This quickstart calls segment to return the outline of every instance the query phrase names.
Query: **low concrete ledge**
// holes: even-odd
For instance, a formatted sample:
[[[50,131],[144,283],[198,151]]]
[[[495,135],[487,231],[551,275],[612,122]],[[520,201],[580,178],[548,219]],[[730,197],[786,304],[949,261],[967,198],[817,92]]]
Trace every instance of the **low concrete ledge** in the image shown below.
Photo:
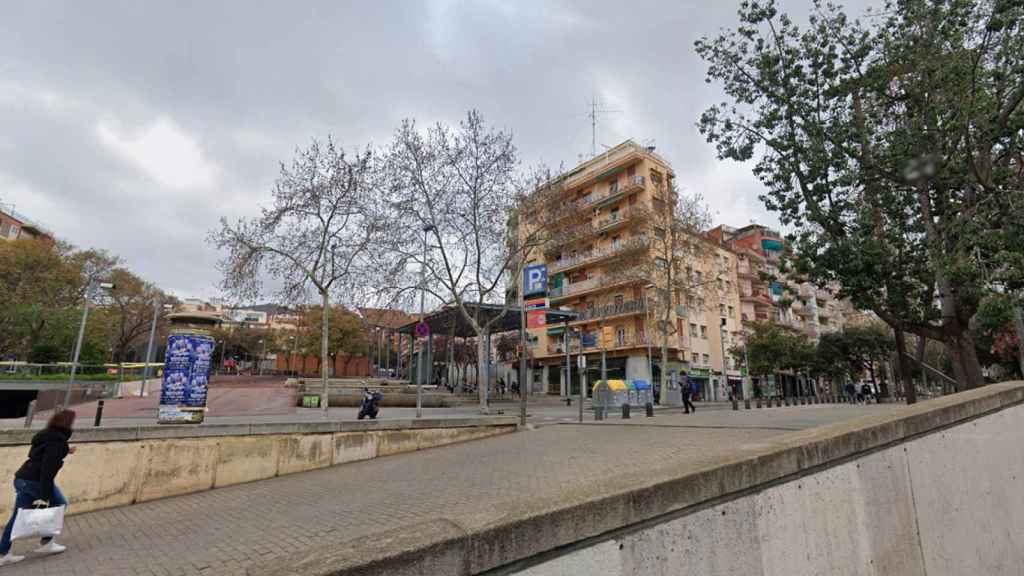
[[[152,500],[397,454],[479,439],[515,431],[518,425],[516,418],[455,418],[447,419],[312,422],[308,423],[175,426],[152,426],[129,428],[88,428],[77,431],[73,439],[78,448],[76,455],[68,458],[57,481],[71,503],[69,513],[79,513]],[[34,430],[0,432],[0,478],[10,478],[25,460]],[[0,517],[7,517],[14,499],[11,484],[0,484]]]
[[[155,439],[163,439],[286,434],[308,434],[436,428],[456,428],[486,426],[510,426],[518,424],[518,419],[513,417],[470,417],[466,418],[438,418],[385,420],[262,423],[240,424],[154,425],[127,427],[96,428],[85,426],[76,429],[72,438],[72,443],[125,441]],[[26,445],[31,443],[31,438],[40,430],[36,429],[19,429],[15,430],[0,430],[0,446]]]
[[[634,476],[607,483],[586,493],[570,492],[557,501],[539,501],[514,516],[505,516],[491,524],[460,527],[456,519],[440,519],[428,526],[416,525],[347,542],[326,554],[290,556],[248,571],[251,576],[365,576],[391,574],[432,574],[471,575],[511,566],[579,542],[700,508],[707,503],[725,501],[764,487],[845,462],[851,458],[953,426],[1024,402],[1024,381],[993,385],[909,406],[889,413],[787,434],[759,444],[742,446],[713,465],[687,470],[660,470],[642,477]]]

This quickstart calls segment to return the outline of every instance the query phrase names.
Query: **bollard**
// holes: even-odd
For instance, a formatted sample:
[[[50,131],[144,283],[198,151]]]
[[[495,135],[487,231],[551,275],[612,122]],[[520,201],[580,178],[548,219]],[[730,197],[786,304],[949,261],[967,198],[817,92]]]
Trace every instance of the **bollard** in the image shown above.
[[[756,407],[759,409],[763,408],[762,407],[762,401],[760,397],[759,396],[756,400]]]
[[[603,407],[599,406],[595,406],[594,408],[594,412],[595,420],[599,421],[604,420],[604,412]]]
[[[750,410],[751,408],[751,402],[749,398],[745,398],[747,399],[744,399],[744,407],[746,410]]]
[[[735,398],[733,398],[732,401],[732,410],[736,411],[737,410],[739,409],[738,400]]]
[[[94,423],[94,427],[99,427],[101,423],[102,415],[104,407],[104,400],[100,399],[98,402],[97,410],[96,411]]]
[[[31,427],[34,418],[36,407],[36,400],[33,400],[29,403],[24,426],[26,429]]]
[[[572,398],[571,396],[567,396],[565,399],[566,406],[571,406],[572,404]]]
[[[631,408],[628,402],[623,404],[622,405],[622,419],[630,419],[630,412]]]
[[[649,402],[648,401],[645,405],[645,410],[647,418],[648,417],[652,417],[654,416],[654,412],[653,403]]]
[[[787,397],[784,397],[784,405],[787,407],[791,406],[790,405],[790,399],[787,395]]]

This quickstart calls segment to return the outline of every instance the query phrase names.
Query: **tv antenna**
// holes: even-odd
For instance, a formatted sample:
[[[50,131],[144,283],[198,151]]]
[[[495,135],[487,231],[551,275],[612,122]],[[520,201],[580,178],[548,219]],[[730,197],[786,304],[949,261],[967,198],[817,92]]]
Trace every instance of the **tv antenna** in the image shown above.
[[[590,120],[592,136],[591,149],[591,158],[596,157],[596,130],[599,116],[604,114],[615,113],[621,113],[621,110],[605,108],[603,104],[598,101],[594,96],[588,106],[589,110],[583,115]]]

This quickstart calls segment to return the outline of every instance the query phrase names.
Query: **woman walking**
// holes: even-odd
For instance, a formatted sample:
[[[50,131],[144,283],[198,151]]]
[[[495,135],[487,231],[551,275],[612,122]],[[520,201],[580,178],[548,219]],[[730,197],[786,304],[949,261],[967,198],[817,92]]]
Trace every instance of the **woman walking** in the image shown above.
[[[4,530],[0,544],[0,566],[20,562],[24,557],[11,554],[11,535],[17,510],[39,506],[46,507],[67,506],[67,501],[54,482],[66,456],[74,453],[75,449],[68,444],[75,419],[75,412],[68,410],[60,410],[51,417],[46,427],[32,438],[28,459],[15,474],[14,485],[16,496],[15,509]],[[65,551],[66,547],[59,544],[51,538],[44,538],[35,552],[39,554],[55,554]]]

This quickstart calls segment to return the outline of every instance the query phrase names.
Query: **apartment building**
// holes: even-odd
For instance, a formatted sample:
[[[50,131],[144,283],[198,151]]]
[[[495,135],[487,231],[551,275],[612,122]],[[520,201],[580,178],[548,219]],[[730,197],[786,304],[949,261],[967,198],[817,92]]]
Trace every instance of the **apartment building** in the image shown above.
[[[8,241],[28,238],[54,241],[52,233],[42,226],[16,211],[13,204],[8,204],[0,201],[0,240]]]
[[[587,387],[601,377],[602,351],[608,379],[639,379],[657,382],[664,368],[667,378],[679,380],[688,372],[711,395],[715,386],[723,390],[721,337],[725,333],[727,349],[733,345],[735,333],[741,329],[739,295],[735,277],[736,259],[731,250],[698,238],[710,256],[686,265],[692,276],[705,291],[674,290],[673,306],[668,311],[668,364],[661,366],[662,335],[656,327],[666,316],[663,282],[658,281],[666,264],[656,248],[658,239],[664,236],[663,216],[673,209],[671,165],[650,148],[627,141],[563,174],[563,190],[573,234],[560,234],[529,262],[546,265],[549,307],[576,310],[581,317],[569,325],[568,335],[564,326],[532,326],[528,328],[534,363],[533,390],[556,394],[578,394],[580,379],[578,356],[584,355]],[[572,355],[572,382],[565,382],[566,344]],[[729,378],[741,376],[737,366],[728,366]]]

